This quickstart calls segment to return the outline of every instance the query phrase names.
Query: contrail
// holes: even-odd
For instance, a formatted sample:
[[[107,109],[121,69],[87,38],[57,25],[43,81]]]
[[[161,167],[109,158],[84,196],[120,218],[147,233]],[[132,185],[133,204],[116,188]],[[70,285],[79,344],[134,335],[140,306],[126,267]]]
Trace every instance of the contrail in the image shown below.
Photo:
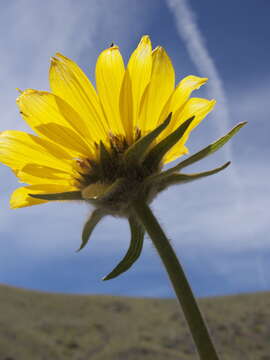
[[[217,124],[219,133],[222,135],[229,130],[229,113],[226,96],[222,81],[213,60],[208,51],[204,40],[198,27],[194,14],[189,5],[187,0],[167,0],[167,3],[175,18],[179,36],[183,39],[187,48],[189,54],[194,64],[197,68],[201,76],[209,77],[209,81],[207,89],[208,91],[209,97],[217,99],[217,104],[215,110],[215,114],[218,120]],[[229,143],[224,149],[227,157],[232,158],[232,153],[230,145]]]

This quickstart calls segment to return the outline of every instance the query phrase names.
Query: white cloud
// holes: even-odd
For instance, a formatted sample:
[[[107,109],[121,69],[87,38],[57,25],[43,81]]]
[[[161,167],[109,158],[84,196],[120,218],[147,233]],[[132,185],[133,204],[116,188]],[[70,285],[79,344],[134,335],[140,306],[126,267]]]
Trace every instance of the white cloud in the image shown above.
[[[155,205],[157,210],[176,246],[180,248],[189,244],[200,245],[204,243],[207,248],[229,249],[233,252],[240,252],[245,249],[254,250],[269,247],[269,217],[270,199],[268,195],[270,191],[269,177],[270,171],[263,162],[251,165],[254,171],[250,172],[251,164],[243,162],[238,167],[239,179],[241,186],[241,194],[228,182],[230,167],[222,173],[189,185],[176,186],[162,195]],[[168,211],[168,206],[172,209],[178,209],[174,211]],[[234,201],[237,196],[238,202]]]

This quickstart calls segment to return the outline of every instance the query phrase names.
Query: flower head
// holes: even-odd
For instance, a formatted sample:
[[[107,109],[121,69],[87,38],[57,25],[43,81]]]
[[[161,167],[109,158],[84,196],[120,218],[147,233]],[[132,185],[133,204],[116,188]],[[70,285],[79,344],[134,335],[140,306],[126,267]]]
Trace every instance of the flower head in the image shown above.
[[[133,235],[138,238],[137,226],[132,214],[132,202],[138,198],[143,198],[149,203],[157,193],[171,184],[189,181],[218,172],[228,165],[203,173],[190,175],[179,173],[180,169],[215,151],[227,141],[242,125],[235,128],[225,137],[169,170],[162,172],[162,166],[189,152],[186,143],[191,132],[214,107],[216,101],[195,97],[190,97],[191,93],[205,83],[208,79],[195,76],[187,76],[175,86],[175,73],[170,59],[163,47],[158,47],[153,50],[148,36],[143,36],[138,46],[132,54],[126,67],[118,47],[113,45],[99,55],[96,65],[96,90],[84,73],[75,62],[58,53],[51,60],[49,75],[51,92],[28,89],[21,92],[17,100],[18,107],[23,118],[36,134],[34,135],[19,131],[3,131],[0,136],[0,161],[10,167],[21,182],[28,184],[15,190],[11,197],[10,203],[12,208],[16,208],[40,204],[53,200],[85,200],[92,203],[96,208],[84,230],[84,245],[94,226],[104,214],[115,214],[129,218]]]

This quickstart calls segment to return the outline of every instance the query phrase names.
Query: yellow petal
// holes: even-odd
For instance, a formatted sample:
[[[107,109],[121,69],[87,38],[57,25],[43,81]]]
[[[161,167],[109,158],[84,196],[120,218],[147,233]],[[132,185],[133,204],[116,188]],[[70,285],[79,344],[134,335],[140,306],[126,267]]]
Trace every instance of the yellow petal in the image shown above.
[[[186,133],[188,133],[196,127],[208,113],[212,110],[216,103],[216,101],[214,100],[209,100],[201,98],[192,98],[187,101],[187,102],[185,106],[180,111],[176,113],[176,122],[171,124],[173,128],[172,131],[182,123],[186,120],[193,116],[195,116],[194,120],[190,125]]]
[[[191,75],[190,75],[181,80],[174,92],[170,103],[170,111],[174,113],[177,110],[183,106],[188,99],[192,92],[193,91],[200,88],[200,87],[208,81],[208,78],[203,78]]]
[[[15,170],[22,169],[27,163],[35,163],[41,165],[48,166],[72,173],[72,169],[71,156],[61,148],[55,144],[50,142],[45,139],[19,131],[14,130],[12,131],[6,131],[0,134],[0,161]]]
[[[85,134],[86,130],[82,121],[77,113],[63,100],[57,96],[51,93],[28,89],[21,94],[17,99],[17,104],[24,119],[33,130],[38,134],[47,138],[68,149],[70,153],[76,156],[84,155],[86,157],[91,155],[90,147],[85,142],[83,136]]]
[[[185,146],[180,144],[176,144],[166,154],[163,159],[163,164],[165,164],[173,161],[180,157],[189,153],[188,148]]]
[[[47,166],[43,166],[36,164],[30,164],[25,165],[22,169],[17,171],[16,175],[20,180],[22,182],[33,185],[38,184],[50,183],[62,185],[73,185],[75,181],[75,174],[73,177],[70,173],[64,172],[58,169],[52,168]]]
[[[146,87],[150,80],[152,67],[152,48],[150,38],[147,36],[143,36],[138,46],[132,54],[130,58],[127,66],[131,80],[132,87],[133,107],[133,128],[138,117],[140,105],[141,100]]]
[[[131,79],[128,68],[126,69],[121,89],[120,93],[119,106],[121,119],[125,133],[126,139],[129,145],[130,145],[134,142],[133,125],[133,109],[132,86]]]
[[[191,123],[183,136],[179,142],[168,152],[164,158],[164,163],[167,163],[173,160],[187,152],[187,150],[184,146],[191,132],[204,118],[213,108],[216,102],[215,100],[209,100],[201,98],[190,98],[187,102],[180,113],[179,113],[175,123],[170,126],[170,132],[174,131],[175,129],[185,121],[193,116],[195,116],[194,120]],[[161,136],[166,136],[165,134]]]
[[[78,190],[71,186],[67,186],[50,184],[42,184],[40,185],[32,185],[16,189],[12,194],[10,200],[10,206],[12,209],[41,204],[48,202],[45,200],[37,199],[28,195],[31,194],[40,194],[57,193]]]
[[[108,128],[103,116],[98,97],[93,86],[87,77],[77,64],[69,59],[58,53],[52,58],[49,76],[52,92],[60,97],[68,103],[79,115],[84,124],[84,128],[88,130],[84,135],[93,141],[99,142],[100,139],[107,139]]]
[[[172,93],[174,89],[175,81],[175,76],[174,69],[172,65],[171,61],[164,49],[158,46],[153,52],[153,61],[151,79],[147,91],[144,96],[140,117],[138,122],[138,126],[142,131],[144,133],[156,127],[162,111],[164,107]]]
[[[125,71],[124,63],[118,47],[116,46],[112,46],[102,52],[98,58],[96,65],[96,85],[99,97],[108,123],[110,128],[111,132],[115,134],[124,134],[123,126],[121,121],[119,109],[119,104],[120,92],[123,79]]]
[[[172,123],[176,112],[180,110],[184,105],[193,91],[200,88],[200,87],[208,81],[208,78],[203,78],[191,75],[190,75],[181,80],[176,88],[172,94],[166,105],[163,109],[162,114],[159,120],[159,124],[160,123],[168,116],[168,114],[172,112]]]

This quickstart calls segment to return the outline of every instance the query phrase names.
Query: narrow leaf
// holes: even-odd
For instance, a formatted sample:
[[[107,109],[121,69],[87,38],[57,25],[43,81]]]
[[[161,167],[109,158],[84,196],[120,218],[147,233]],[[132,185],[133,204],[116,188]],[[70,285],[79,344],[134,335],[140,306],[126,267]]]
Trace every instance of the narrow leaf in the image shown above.
[[[125,154],[126,161],[129,163],[135,163],[139,161],[140,161],[150,145],[154,140],[168,125],[171,119],[171,113],[170,113],[164,122],[152,131],[143,137],[141,138],[130,147]]]
[[[142,227],[137,221],[134,217],[130,217],[129,220],[130,227],[131,231],[131,236],[130,245],[128,250],[125,256],[120,262],[114,269],[113,271],[103,278],[103,280],[109,280],[114,278],[118,276],[129,269],[139,257],[141,253],[143,247],[144,231]]]
[[[164,139],[157,144],[148,154],[144,162],[146,166],[150,166],[155,168],[160,162],[164,156],[182,137],[193,120],[194,120],[195,116],[192,116],[192,117],[188,119],[183,123],[173,132]]]
[[[167,174],[175,172],[180,170],[185,167],[190,165],[212,154],[218,150],[230,140],[247,122],[241,122],[233,128],[227,134],[211,144],[201,150],[195,154],[184,160],[174,167],[166,171]]]
[[[207,171],[199,173],[190,174],[176,173],[170,174],[166,176],[160,176],[160,178],[156,177],[155,181],[157,181],[160,189],[159,191],[166,189],[169,186],[175,184],[181,184],[189,182],[203,178],[208,176],[213,175],[223,170],[229,166],[231,162],[226,162],[225,164],[212,170]]]
[[[99,209],[97,209],[93,211],[86,223],[83,229],[82,236],[82,242],[80,247],[77,251],[77,252],[84,248],[88,241],[96,225],[97,225],[104,215],[104,212]]]
[[[34,198],[45,200],[53,201],[54,200],[82,200],[82,198],[81,191],[73,191],[69,192],[56,193],[46,194],[27,194],[30,196]]]

